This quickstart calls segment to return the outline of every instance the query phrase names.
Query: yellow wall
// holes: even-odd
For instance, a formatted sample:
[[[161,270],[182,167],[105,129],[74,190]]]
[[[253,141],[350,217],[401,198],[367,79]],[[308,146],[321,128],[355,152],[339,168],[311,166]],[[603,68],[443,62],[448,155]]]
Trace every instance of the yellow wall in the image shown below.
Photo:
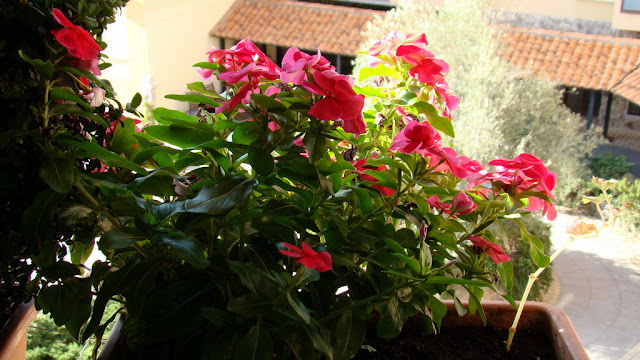
[[[640,13],[621,12],[621,0],[616,0],[614,7],[615,10],[612,23],[614,28],[617,28],[629,30],[640,31]]]
[[[614,1],[602,0],[502,0],[492,0],[492,7],[503,9],[510,11],[558,17],[570,17],[584,19],[610,22],[612,17]]]
[[[118,98],[124,103],[128,102],[135,92],[148,93],[151,78],[154,86],[152,100],[153,106],[162,106],[186,111],[187,106],[183,103],[165,99],[164,95],[185,93],[185,83],[201,80],[192,64],[206,60],[205,54],[214,44],[214,39],[209,36],[209,31],[232,4],[234,0],[131,0],[125,9],[126,33],[119,32],[120,41],[126,40],[129,46],[128,57],[115,54],[108,60],[115,65],[103,73],[103,77],[111,80],[118,94]],[[109,56],[109,47],[106,52]]]

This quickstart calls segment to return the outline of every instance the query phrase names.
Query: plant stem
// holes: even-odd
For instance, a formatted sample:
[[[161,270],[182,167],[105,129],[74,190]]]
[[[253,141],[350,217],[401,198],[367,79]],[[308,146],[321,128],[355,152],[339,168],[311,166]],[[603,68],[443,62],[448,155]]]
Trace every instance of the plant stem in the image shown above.
[[[74,180],[74,184],[81,194],[93,205],[97,208],[100,208],[100,204],[98,202],[83,186],[80,182],[79,178],[77,176]],[[105,210],[101,212],[115,227],[121,227],[120,222]]]
[[[537,279],[540,274],[547,268],[545,267],[541,267],[534,273],[529,275],[529,279],[522,298],[519,304],[518,310],[513,323],[509,330],[508,339],[507,338],[506,349],[509,353],[511,346],[517,327],[518,323],[525,305],[530,291],[534,283]],[[571,234],[568,239],[564,242],[562,246],[559,248],[551,255],[549,264],[554,261],[554,260],[570,243],[574,241],[575,237]]]
[[[100,210],[101,207],[97,200],[84,188],[77,176],[74,180],[74,184],[78,190],[82,195],[84,197],[93,205]],[[115,227],[120,227],[122,226],[118,220],[114,217],[104,208],[100,213],[106,217]],[[132,243],[131,246],[135,249],[141,254],[145,257],[149,257],[138,244]]]

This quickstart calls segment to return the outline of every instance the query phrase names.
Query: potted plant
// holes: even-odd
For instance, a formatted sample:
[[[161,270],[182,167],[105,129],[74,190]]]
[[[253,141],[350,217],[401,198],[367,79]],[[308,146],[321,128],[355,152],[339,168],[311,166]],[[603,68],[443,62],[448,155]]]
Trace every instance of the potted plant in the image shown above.
[[[367,317],[378,312],[377,335],[389,338],[399,335],[408,317],[418,314],[426,319],[430,331],[439,331],[447,309],[437,295],[449,294],[464,312],[451,285],[461,285],[469,294],[469,312],[485,315],[480,302],[485,289],[496,289],[497,278],[510,287],[510,260],[487,227],[494,222],[514,221],[522,228],[523,240],[531,244],[531,254],[540,267],[549,263],[539,240],[528,233],[519,218],[539,209],[552,220],[555,216],[551,193],[556,176],[530,153],[490,162],[490,169],[446,146],[455,135],[449,118],[457,103],[443,78],[448,66],[428,51],[425,35],[393,33],[371,47],[372,65],[361,72],[361,80],[373,80],[370,85],[356,86],[350,77],[338,74],[320,53],[312,55],[290,48],[279,68],[249,41],[243,40],[228,50],[211,49],[207,62],[197,64],[205,80],[215,75],[226,87],[222,95],[199,83],[188,84],[189,94],[168,97],[198,105],[197,116],[160,108],[153,115],[160,124],[146,127],[143,133],[130,132],[131,142],[137,145],[133,163],[145,168],[145,174],[126,184],[85,179],[91,193],[111,195],[96,201],[113,210],[118,223],[101,237],[98,245],[111,259],[96,297],[98,306],[112,296],[123,295],[128,309],[122,330],[132,351],[154,357],[194,356],[224,354],[233,358],[271,358],[274,353],[301,358],[351,358],[363,344]],[[88,327],[97,326],[100,312],[95,310]],[[498,274],[487,270],[487,262],[498,262]],[[114,174],[132,171],[121,167]]]
[[[41,258],[54,259],[56,273],[40,269],[45,281],[37,302],[80,341],[102,333],[115,316],[103,321],[104,308],[111,298],[122,302],[125,309],[121,333],[128,356],[148,358],[250,358],[349,359],[363,346],[368,318],[377,313],[376,332],[385,339],[399,336],[408,318],[418,315],[426,322],[428,331],[439,331],[448,309],[438,295],[452,296],[457,312],[465,312],[453,285],[462,286],[469,295],[468,312],[486,318],[481,302],[485,290],[511,287],[511,262],[488,225],[509,220],[517,223],[538,267],[549,264],[540,241],[528,233],[520,218],[540,209],[550,220],[555,217],[552,192],[556,178],[535,155],[525,154],[484,164],[457,154],[451,146],[455,134],[450,119],[458,101],[443,79],[449,66],[429,52],[425,35],[393,32],[370,48],[371,66],[361,71],[361,80],[371,83],[356,85],[351,77],[339,74],[319,52],[313,56],[292,47],[278,67],[248,39],[228,49],[211,49],[206,62],[197,64],[205,80],[223,80],[224,92],[218,93],[202,82],[188,84],[189,94],[167,96],[198,107],[196,116],[161,108],[152,112],[158,124],[139,129],[135,120],[124,118],[117,102],[87,103],[81,75],[103,90],[108,84],[91,74],[94,62],[68,64],[73,50],[58,39],[60,55],[51,65],[34,57],[22,56],[38,73],[69,75],[70,91],[51,90],[64,82],[48,82],[43,91],[61,102],[45,101],[45,118],[59,123],[71,114],[72,127],[60,126],[45,142],[55,150],[47,166],[65,170],[59,200],[49,208],[64,225],[66,240],[99,238],[98,245],[109,260],[94,263],[90,272],[62,260],[60,254],[49,253]],[[55,10],[41,12],[88,40],[82,29]],[[49,112],[68,104],[68,113]],[[57,182],[40,174],[51,188]],[[488,269],[489,262],[497,263],[497,273]],[[133,111],[140,98],[127,108]]]

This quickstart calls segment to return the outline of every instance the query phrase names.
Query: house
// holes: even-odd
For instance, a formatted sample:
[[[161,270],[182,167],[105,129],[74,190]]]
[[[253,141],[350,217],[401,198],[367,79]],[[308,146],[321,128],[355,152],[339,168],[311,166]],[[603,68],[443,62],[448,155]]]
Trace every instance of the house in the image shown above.
[[[118,57],[111,56],[115,68],[128,66],[125,88],[147,88],[146,98],[156,106],[178,107],[182,105],[156,95],[184,92],[184,83],[200,79],[190,65],[205,60],[205,53],[212,46],[220,48],[230,46],[243,37],[252,40],[277,62],[288,48],[294,46],[310,52],[322,49],[324,55],[343,73],[351,72],[351,62],[364,39],[361,34],[367,22],[395,4],[396,0],[234,0],[191,0],[184,4],[167,0],[131,0],[125,11],[129,33],[129,65],[118,64]],[[637,133],[640,138],[640,38],[640,1],[636,0],[492,0],[492,6],[509,10],[513,21],[502,26],[505,45],[500,54],[515,65],[547,77],[566,88],[565,104],[584,117],[589,125],[603,126],[606,136],[618,137]],[[116,89],[123,89],[114,78]],[[436,5],[443,0],[429,0]],[[571,18],[559,18],[571,13]]]

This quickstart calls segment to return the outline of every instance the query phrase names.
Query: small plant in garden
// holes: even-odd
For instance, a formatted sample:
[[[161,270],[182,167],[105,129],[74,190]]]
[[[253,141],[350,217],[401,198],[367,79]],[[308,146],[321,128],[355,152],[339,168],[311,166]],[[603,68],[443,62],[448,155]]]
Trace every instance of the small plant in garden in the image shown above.
[[[589,167],[593,175],[593,176],[606,179],[620,179],[625,175],[632,172],[633,167],[633,163],[629,162],[625,155],[614,156],[612,152],[605,152],[592,156],[589,160]]]

